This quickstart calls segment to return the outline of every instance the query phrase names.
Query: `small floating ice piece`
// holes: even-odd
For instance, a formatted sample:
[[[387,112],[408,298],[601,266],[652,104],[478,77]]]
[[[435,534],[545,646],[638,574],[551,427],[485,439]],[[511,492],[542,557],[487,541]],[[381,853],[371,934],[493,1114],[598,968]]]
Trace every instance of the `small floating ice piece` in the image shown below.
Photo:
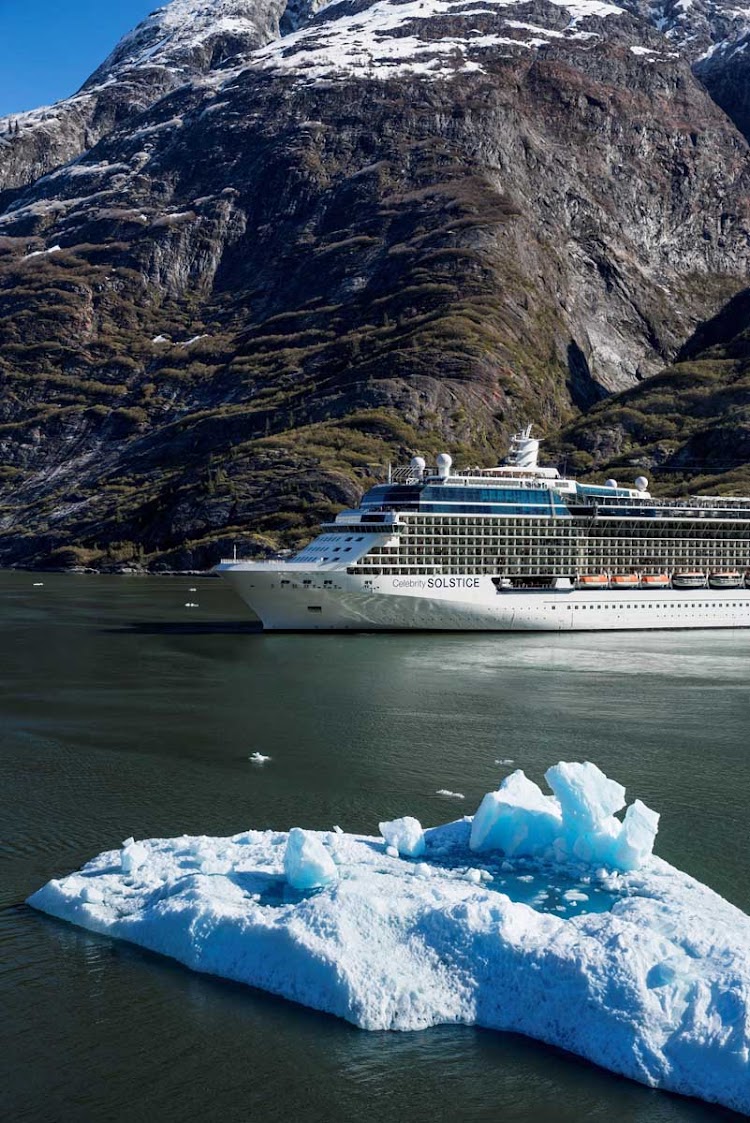
[[[387,846],[394,847],[400,855],[410,857],[419,857],[424,853],[425,849],[424,833],[420,822],[415,818],[408,816],[396,820],[379,823],[379,830],[384,839]]]
[[[438,789],[436,792],[437,795],[442,796],[448,798],[452,798],[462,800],[465,798],[464,794],[459,792],[453,791],[446,789]]]
[[[284,871],[287,882],[293,888],[299,890],[311,890],[324,887],[336,881],[338,877],[338,870],[329,853],[319,839],[314,833],[295,827],[290,830],[284,857]]]
[[[199,604],[195,602],[186,602],[185,605],[186,608],[195,608],[199,607]]]
[[[44,583],[42,582],[34,582],[33,585],[33,587],[43,587]]]
[[[254,764],[262,765],[268,762],[272,759],[271,756],[262,754],[256,750],[247,758]]]
[[[512,759],[509,758],[505,759],[495,759],[495,765],[508,766],[512,765],[516,762]]]

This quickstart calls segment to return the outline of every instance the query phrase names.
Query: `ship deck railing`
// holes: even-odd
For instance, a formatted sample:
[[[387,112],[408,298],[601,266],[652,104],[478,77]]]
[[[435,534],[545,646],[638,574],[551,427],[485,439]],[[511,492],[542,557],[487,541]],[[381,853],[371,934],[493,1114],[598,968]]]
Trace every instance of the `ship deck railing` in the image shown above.
[[[468,477],[491,480],[494,484],[511,483],[515,487],[522,487],[538,489],[561,482],[559,477],[547,477],[540,475],[537,469],[527,469],[504,466],[505,474],[500,474],[498,469],[476,467],[457,470],[452,468],[449,476],[441,475],[437,468],[427,467],[420,472],[410,467],[398,467],[391,470],[388,482],[415,484],[426,482],[442,482],[448,485],[455,484]],[[509,468],[513,469],[513,475],[508,472]]]

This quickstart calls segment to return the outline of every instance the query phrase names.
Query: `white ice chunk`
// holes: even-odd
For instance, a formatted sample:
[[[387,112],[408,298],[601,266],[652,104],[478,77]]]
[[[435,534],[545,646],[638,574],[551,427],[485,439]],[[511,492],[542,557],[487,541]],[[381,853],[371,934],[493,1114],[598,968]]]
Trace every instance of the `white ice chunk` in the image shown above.
[[[424,853],[425,847],[424,832],[418,819],[407,816],[396,820],[379,823],[379,830],[387,845],[395,848],[401,856],[418,857]]]
[[[540,856],[550,849],[560,829],[561,817],[559,806],[554,798],[543,794],[540,788],[526,777],[522,770],[516,770],[504,780],[499,790],[485,795],[472,823],[470,846],[473,851],[501,850],[508,855]]]
[[[519,769],[504,780],[499,790],[485,796],[473,820],[470,845],[474,851],[500,850],[507,856],[544,857],[602,867],[608,870],[632,871],[644,865],[651,855],[658,825],[658,816],[638,800],[628,810],[624,822],[614,815],[625,806],[625,787],[609,779],[594,763],[560,763],[547,771],[546,777],[555,794],[549,797]]]
[[[660,816],[637,799],[627,809],[622,828],[616,843],[613,864],[622,871],[631,871],[641,868],[652,854],[659,823]]]
[[[580,890],[571,889],[566,891],[562,895],[563,899],[571,903],[582,903],[588,901],[589,899],[588,895]]]
[[[123,844],[120,856],[122,872],[128,874],[135,872],[148,859],[148,850],[142,843],[136,842],[133,838],[129,838]]]
[[[298,890],[310,890],[324,887],[336,881],[338,877],[338,870],[329,853],[315,834],[297,827],[290,830],[284,857],[284,874],[289,885]]]
[[[577,823],[583,830],[595,827],[608,817],[625,807],[625,787],[610,779],[592,762],[576,763],[562,762],[546,771],[545,778],[558,800],[566,823]]]

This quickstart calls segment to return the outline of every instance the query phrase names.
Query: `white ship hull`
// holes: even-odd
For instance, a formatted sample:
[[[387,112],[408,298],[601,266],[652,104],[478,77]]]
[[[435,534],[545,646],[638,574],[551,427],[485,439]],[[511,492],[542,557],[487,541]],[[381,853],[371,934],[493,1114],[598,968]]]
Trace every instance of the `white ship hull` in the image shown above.
[[[369,579],[328,568],[304,568],[291,563],[224,562],[217,568],[268,630],[301,631],[388,631],[411,630],[461,631],[589,631],[750,627],[750,589],[595,589],[497,590],[489,576],[450,576],[423,577],[385,576]]]

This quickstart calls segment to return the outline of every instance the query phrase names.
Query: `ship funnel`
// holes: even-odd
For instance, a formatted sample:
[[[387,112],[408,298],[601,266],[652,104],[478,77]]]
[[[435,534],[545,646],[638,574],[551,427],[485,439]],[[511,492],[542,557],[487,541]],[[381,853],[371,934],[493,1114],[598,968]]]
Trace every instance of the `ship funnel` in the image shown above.
[[[439,478],[446,479],[449,477],[452,464],[452,459],[450,455],[446,453],[439,453],[436,459],[437,468]]]
[[[510,452],[506,464],[519,468],[528,469],[534,469],[538,466],[539,441],[531,438],[531,425],[527,425],[523,430],[512,437]]]

